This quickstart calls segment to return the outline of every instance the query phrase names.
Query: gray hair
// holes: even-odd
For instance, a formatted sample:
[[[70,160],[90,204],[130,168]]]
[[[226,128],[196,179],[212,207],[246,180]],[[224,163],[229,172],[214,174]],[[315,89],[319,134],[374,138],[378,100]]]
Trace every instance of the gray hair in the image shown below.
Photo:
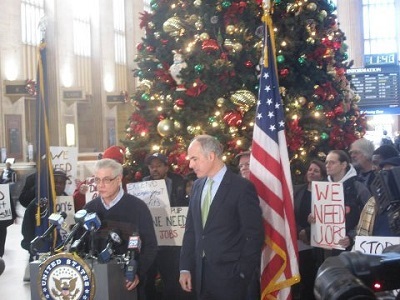
[[[364,155],[366,157],[370,159],[372,158],[375,147],[372,141],[368,140],[365,138],[360,138],[352,143],[351,148],[354,146],[355,147],[361,151]]]
[[[94,169],[96,173],[99,169],[112,169],[113,176],[123,175],[123,168],[121,164],[112,159],[107,158],[96,161],[95,167]]]
[[[208,135],[198,135],[192,140],[190,144],[191,144],[196,141],[199,143],[202,149],[204,154],[208,154],[212,152],[214,152],[218,158],[222,158],[223,150],[223,148],[221,144],[215,137]]]

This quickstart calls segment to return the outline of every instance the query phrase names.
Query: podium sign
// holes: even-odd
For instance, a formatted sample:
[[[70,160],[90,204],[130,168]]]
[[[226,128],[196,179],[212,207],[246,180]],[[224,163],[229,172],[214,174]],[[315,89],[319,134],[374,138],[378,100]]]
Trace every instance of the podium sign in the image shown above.
[[[30,263],[31,293],[31,300],[50,299],[67,299],[76,300],[80,299],[95,300],[112,300],[116,299],[123,300],[137,300],[137,290],[129,291],[125,289],[124,264],[117,261],[113,260],[105,264],[98,263],[96,259],[83,259],[75,255],[68,253],[60,253],[49,257],[44,261],[35,261]]]

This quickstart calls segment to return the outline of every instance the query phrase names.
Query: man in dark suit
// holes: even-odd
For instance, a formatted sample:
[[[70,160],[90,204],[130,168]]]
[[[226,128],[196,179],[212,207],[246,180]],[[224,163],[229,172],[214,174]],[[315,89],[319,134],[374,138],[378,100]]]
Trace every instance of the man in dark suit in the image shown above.
[[[188,148],[189,165],[197,175],[199,179],[194,183],[191,194],[180,261],[180,283],[182,288],[187,291],[195,289],[199,299],[221,299],[240,300],[245,299],[248,286],[255,269],[259,266],[264,235],[261,211],[255,187],[251,182],[227,169],[222,159],[222,146],[214,137],[207,135],[200,135],[193,139]]]

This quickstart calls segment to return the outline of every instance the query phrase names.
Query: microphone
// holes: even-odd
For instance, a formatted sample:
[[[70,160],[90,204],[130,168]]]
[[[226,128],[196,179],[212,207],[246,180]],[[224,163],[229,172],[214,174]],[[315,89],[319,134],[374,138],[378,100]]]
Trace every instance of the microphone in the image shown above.
[[[31,253],[37,253],[39,249],[43,247],[45,244],[45,240],[56,228],[60,228],[64,221],[67,216],[68,215],[64,212],[59,213],[61,214],[55,213],[53,213],[49,216],[48,221],[50,224],[49,228],[45,231],[43,235],[39,236],[38,236],[33,240],[31,241],[30,248]]]
[[[85,230],[90,231],[97,231],[101,226],[101,222],[99,218],[96,213],[90,213],[86,215],[84,219],[84,224],[83,226]]]
[[[75,213],[74,218],[76,224],[73,227],[65,240],[63,244],[63,248],[64,247],[71,241],[75,234],[78,229],[83,226],[87,212],[85,209],[82,209]]]
[[[132,282],[134,279],[137,272],[138,267],[138,263],[136,259],[136,253],[140,253],[141,245],[141,241],[140,236],[136,233],[133,234],[133,235],[129,237],[128,245],[127,250],[128,248],[128,252],[127,254],[128,260],[125,267],[125,276],[127,280]]]
[[[104,250],[100,252],[99,256],[98,254],[98,259],[100,263],[105,263],[109,262],[114,251],[115,246],[122,244],[122,240],[117,232],[117,230],[114,230],[109,232],[109,237],[108,242]]]
[[[80,238],[74,241],[71,246],[69,250],[69,252],[77,252],[78,250],[78,248],[83,240],[84,240],[89,231],[85,231]]]

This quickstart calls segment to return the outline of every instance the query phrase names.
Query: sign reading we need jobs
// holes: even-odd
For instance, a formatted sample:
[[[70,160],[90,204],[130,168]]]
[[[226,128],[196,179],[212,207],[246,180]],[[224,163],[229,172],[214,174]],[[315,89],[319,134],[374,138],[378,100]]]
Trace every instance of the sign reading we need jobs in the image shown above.
[[[311,246],[319,247],[329,249],[345,249],[339,245],[339,241],[346,236],[345,223],[345,212],[343,187],[342,183],[334,182],[312,182],[311,186],[312,200],[311,214],[314,216],[316,222],[311,225]]]
[[[152,180],[150,181],[136,182],[127,184],[127,192],[137,197],[145,202],[149,208],[153,218],[153,222],[157,238],[158,245],[167,246],[181,246],[184,233],[188,208],[186,207],[170,207],[170,204],[165,180]]]

